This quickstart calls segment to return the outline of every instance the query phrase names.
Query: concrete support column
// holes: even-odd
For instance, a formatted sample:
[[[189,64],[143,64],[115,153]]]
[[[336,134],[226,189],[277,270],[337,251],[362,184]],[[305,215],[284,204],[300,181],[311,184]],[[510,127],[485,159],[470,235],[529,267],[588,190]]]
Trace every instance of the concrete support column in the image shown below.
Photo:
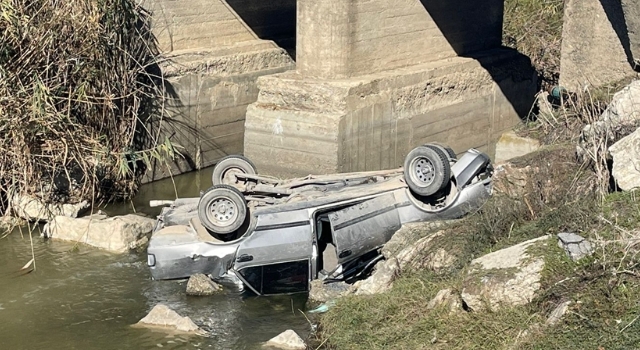
[[[630,49],[636,69],[640,68],[640,3],[636,0],[622,0],[622,8],[625,16],[629,42]]]
[[[560,85],[575,91],[581,91],[585,86],[598,87],[621,80],[633,74],[631,47],[627,23],[620,0],[566,0],[565,8],[562,39]]]
[[[297,7],[297,37],[296,42],[297,70],[302,76],[329,79],[343,78],[348,76],[349,40],[350,35],[349,24],[350,0],[298,0]]]

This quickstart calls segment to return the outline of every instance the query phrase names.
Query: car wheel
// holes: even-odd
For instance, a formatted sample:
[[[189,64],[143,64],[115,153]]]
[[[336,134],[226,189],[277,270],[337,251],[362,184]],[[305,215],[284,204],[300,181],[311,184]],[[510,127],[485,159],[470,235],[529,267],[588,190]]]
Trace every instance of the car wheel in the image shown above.
[[[228,235],[236,232],[242,226],[247,216],[247,206],[246,201],[242,193],[235,188],[227,185],[216,185],[207,190],[201,197],[198,206],[198,216],[203,226],[208,230],[215,234],[222,235]]]
[[[457,160],[457,156],[453,149],[448,146],[443,145],[436,143],[429,143],[431,144],[426,144],[423,146],[433,148],[438,148],[444,152],[450,159]]]
[[[412,150],[405,159],[404,166],[404,177],[410,189],[415,193],[421,196],[430,196],[445,188],[449,183],[451,175],[451,169],[447,154],[438,147],[431,147],[421,146]]]
[[[236,174],[249,174],[253,175],[257,174],[255,165],[248,159],[242,156],[237,155],[233,155],[222,158],[214,168],[212,176],[212,182],[214,186],[219,185],[233,185],[237,183]]]

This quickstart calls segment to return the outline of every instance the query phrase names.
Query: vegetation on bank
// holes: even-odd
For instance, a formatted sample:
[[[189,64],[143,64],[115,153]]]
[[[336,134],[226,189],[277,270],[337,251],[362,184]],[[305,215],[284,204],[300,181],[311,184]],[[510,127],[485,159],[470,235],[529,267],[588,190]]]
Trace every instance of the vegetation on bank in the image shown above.
[[[594,173],[575,160],[571,146],[552,146],[541,152],[519,160],[518,168],[535,167],[535,171],[521,195],[496,195],[477,213],[444,228],[445,232],[424,254],[425,258],[434,250],[443,248],[455,257],[456,261],[449,270],[437,271],[412,270],[403,273],[389,292],[373,296],[353,296],[342,299],[321,319],[318,343],[328,349],[596,349],[633,349],[640,341],[640,322],[636,322],[640,309],[640,274],[635,272],[638,265],[637,231],[640,226],[640,199],[636,193],[615,193],[599,196],[595,190],[597,179]],[[452,314],[448,304],[429,310],[428,303],[442,288],[460,292],[471,261],[487,253],[547,234],[555,235],[560,232],[573,232],[588,238],[597,245],[595,255],[574,263],[551,241],[544,250],[545,267],[537,297],[528,305],[489,311],[467,312],[460,309]],[[568,312],[556,326],[546,326],[545,321],[555,307],[565,301],[572,301]],[[434,232],[422,232],[422,237]]]
[[[531,58],[532,63],[538,74],[540,87],[545,90],[556,85],[559,79],[563,12],[564,0],[505,0],[503,41],[504,45],[514,48]]]
[[[541,151],[511,162],[516,169],[528,169],[527,185],[519,192],[500,191],[480,210],[458,222],[447,225],[422,255],[428,259],[432,252],[442,248],[456,258],[452,268],[442,271],[409,270],[402,273],[389,292],[372,296],[349,296],[337,301],[336,305],[321,317],[315,345],[328,349],[634,349],[640,342],[640,275],[637,270],[640,265],[638,242],[640,235],[640,197],[637,192],[619,192],[611,185],[606,153],[607,141],[590,140],[598,143],[595,151],[580,159],[576,155],[576,146],[584,126],[597,120],[615,92],[629,81],[625,81],[605,88],[564,97],[564,101],[556,101],[555,109],[540,110],[520,132],[541,140],[544,146]],[[451,311],[449,304],[429,309],[428,303],[444,288],[460,293],[472,260],[488,253],[548,234],[554,236],[562,231],[576,233],[596,244],[595,254],[575,263],[551,239],[542,253],[545,260],[540,289],[531,304],[479,312]],[[559,72],[563,0],[507,0],[505,4],[505,43],[530,56],[540,76],[542,90],[557,85]],[[571,301],[567,312],[556,325],[545,324],[554,308],[566,301]],[[435,233],[421,232],[416,239]]]
[[[132,0],[78,0],[54,1],[0,0],[0,107],[0,215],[6,204],[9,190],[40,197],[47,202],[65,202],[83,199],[108,200],[130,197],[136,192],[143,169],[153,159],[162,159],[173,154],[173,147],[159,136],[159,122],[163,113],[162,103],[165,92],[156,62],[158,56],[155,39],[148,30],[149,15]]]

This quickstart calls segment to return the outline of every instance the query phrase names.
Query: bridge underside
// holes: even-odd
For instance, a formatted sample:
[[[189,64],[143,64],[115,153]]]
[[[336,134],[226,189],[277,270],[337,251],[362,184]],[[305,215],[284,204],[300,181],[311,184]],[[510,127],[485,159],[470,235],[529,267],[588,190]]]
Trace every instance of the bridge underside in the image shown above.
[[[164,120],[165,133],[173,143],[180,146],[179,150],[182,156],[170,164],[157,164],[148,175],[147,181],[153,180],[210,166],[224,155],[243,153],[245,115],[248,105],[257,100],[258,92],[256,82],[259,77],[287,71],[296,68],[291,56],[295,51],[295,0],[274,0],[267,2],[259,0],[140,0],[142,6],[152,12],[152,28],[163,54],[167,59],[160,67],[173,97],[167,100],[167,113],[169,117]]]
[[[282,176],[351,171],[374,170],[399,166],[412,147],[431,141],[445,142],[459,153],[472,146],[494,154],[493,145],[503,132],[513,127],[529,111],[536,88],[536,79],[528,58],[501,47],[503,0],[472,2],[461,0],[438,1],[338,0],[299,0],[297,30],[297,70],[260,78],[258,100],[248,108],[245,126],[244,153],[256,162],[260,172]]]

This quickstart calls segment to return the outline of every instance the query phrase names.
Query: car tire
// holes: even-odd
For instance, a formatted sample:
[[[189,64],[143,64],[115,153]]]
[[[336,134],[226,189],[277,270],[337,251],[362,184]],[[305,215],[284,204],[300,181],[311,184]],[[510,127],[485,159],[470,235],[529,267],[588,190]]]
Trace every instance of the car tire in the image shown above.
[[[404,174],[405,180],[410,189],[416,194],[422,196],[427,197],[439,192],[449,184],[451,176],[451,167],[448,156],[444,151],[437,147],[420,146],[412,150],[405,159],[404,166]]]
[[[212,183],[214,186],[219,185],[233,185],[237,182],[235,180],[234,173],[255,175],[257,172],[255,165],[250,160],[245,157],[237,155],[233,155],[222,158],[214,168],[212,176]]]
[[[226,185],[217,185],[212,187],[203,193],[198,204],[198,216],[203,226],[208,230],[217,235],[229,235],[233,234],[242,227],[247,218],[247,203],[242,193],[234,187]]]
[[[457,160],[457,156],[456,154],[451,147],[443,145],[436,143],[429,143],[431,144],[427,144],[423,145],[426,147],[434,148],[432,147],[438,148],[444,152],[451,159],[455,161]]]

